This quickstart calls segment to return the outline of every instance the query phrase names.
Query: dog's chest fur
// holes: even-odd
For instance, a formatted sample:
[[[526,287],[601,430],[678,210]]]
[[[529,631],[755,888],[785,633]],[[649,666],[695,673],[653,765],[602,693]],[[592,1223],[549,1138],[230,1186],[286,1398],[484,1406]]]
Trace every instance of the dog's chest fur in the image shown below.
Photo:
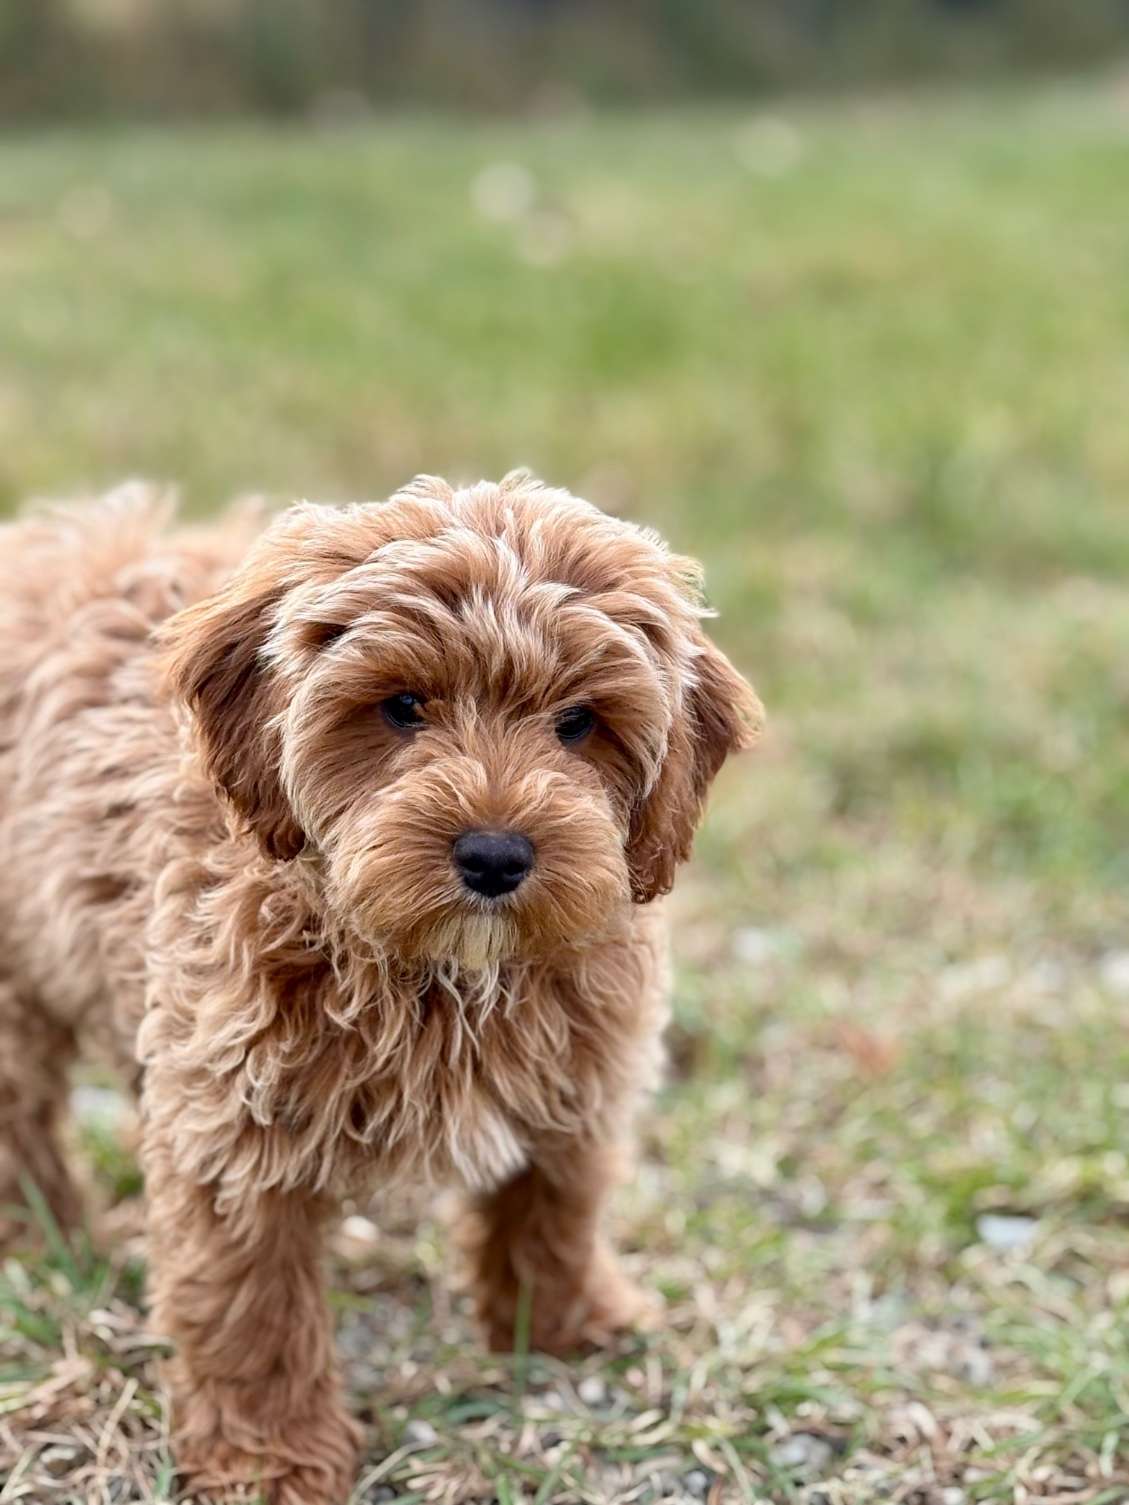
[[[569,958],[566,965],[526,964],[470,975],[438,968],[408,971],[331,946],[297,895],[278,891],[253,873],[213,873],[197,891],[191,955],[187,948],[183,901],[169,906],[167,930],[157,907],[150,954],[167,960],[150,979],[149,1006],[139,1034],[141,1055],[149,1062],[148,1112],[161,1114],[175,1101],[174,1141],[182,1171],[217,1186],[219,1202],[270,1189],[362,1189],[374,1181],[453,1179],[478,1189],[498,1184],[525,1165],[531,1145],[550,1136],[614,1132],[623,1126],[607,1122],[607,1102],[627,1103],[652,1086],[658,1069],[656,1041],[662,1004],[662,935],[654,917],[639,912],[615,941]],[[609,1069],[624,1075],[610,1092]]]

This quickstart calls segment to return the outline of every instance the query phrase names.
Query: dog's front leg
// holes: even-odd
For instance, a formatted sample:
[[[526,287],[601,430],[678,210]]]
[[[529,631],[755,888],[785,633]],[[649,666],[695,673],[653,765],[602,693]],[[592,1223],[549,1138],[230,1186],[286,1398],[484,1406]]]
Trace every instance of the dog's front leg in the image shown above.
[[[650,1305],[622,1273],[602,1233],[601,1223],[607,1197],[621,1179],[626,1154],[615,1148],[581,1138],[543,1144],[530,1167],[497,1190],[476,1199],[469,1210],[465,1229],[478,1311],[492,1349],[510,1351],[521,1334],[523,1302],[528,1301],[529,1345],[543,1352],[566,1354],[588,1345],[607,1345],[617,1333],[634,1325]]]
[[[148,1136],[145,1154],[150,1233],[151,1291],[155,1327],[174,1342],[174,1354],[168,1366],[176,1460],[191,1499],[213,1501],[256,1499],[272,1505],[343,1505],[353,1481],[359,1432],[344,1410],[333,1360],[331,1328],[318,1269],[325,1204],[310,1195],[250,1192],[226,1216],[216,1213],[213,1191],[183,1177],[153,1130]]]

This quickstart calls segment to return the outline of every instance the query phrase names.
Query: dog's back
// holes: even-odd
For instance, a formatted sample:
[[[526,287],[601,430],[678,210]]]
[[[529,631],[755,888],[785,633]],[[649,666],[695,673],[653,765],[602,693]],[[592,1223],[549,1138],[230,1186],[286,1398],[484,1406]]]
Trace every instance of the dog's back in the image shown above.
[[[212,589],[239,559],[251,530],[228,527],[169,533],[175,498],[153,487],[134,482],[87,502],[37,507],[0,529],[0,623],[4,652],[0,665],[0,756],[9,750],[22,710],[60,687],[57,675],[79,696],[72,709],[100,701],[109,680],[147,644],[152,629],[180,607]]]
[[[173,718],[157,704],[152,631],[174,611],[216,587],[246,543],[242,528],[168,534],[172,499],[136,483],[90,503],[35,510],[3,528],[0,540],[0,911],[5,950],[0,985],[37,996],[61,1024],[74,1025],[113,987],[115,1011],[140,1007],[140,924],[122,923],[131,890],[137,887],[139,847],[152,840],[145,828],[146,791],[174,776],[177,754]]]
[[[117,676],[136,660],[156,625],[211,583],[205,576],[215,575],[177,541],[164,536],[172,511],[172,501],[151,487],[128,485],[90,502],[35,509],[0,530],[0,639],[5,647],[0,665],[0,759],[10,760],[18,742],[36,727],[72,719],[108,700]],[[12,770],[5,760],[0,802],[10,799]]]

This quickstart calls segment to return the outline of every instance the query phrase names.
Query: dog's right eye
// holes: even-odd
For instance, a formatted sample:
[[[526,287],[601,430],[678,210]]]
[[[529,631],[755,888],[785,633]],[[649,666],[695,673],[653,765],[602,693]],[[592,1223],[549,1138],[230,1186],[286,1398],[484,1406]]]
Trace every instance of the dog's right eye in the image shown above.
[[[397,730],[405,731],[418,729],[425,724],[422,715],[423,699],[414,693],[402,693],[388,697],[380,703],[380,709],[386,721]]]
[[[570,708],[561,713],[556,720],[556,733],[562,743],[572,744],[581,742],[592,732],[596,724],[595,714],[588,706],[579,705]]]

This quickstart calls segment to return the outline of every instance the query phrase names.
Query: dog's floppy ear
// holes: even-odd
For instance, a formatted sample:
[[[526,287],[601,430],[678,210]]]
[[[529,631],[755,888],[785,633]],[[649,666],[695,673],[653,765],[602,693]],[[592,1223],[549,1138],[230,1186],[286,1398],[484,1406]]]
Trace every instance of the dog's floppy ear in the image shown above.
[[[273,858],[292,859],[306,841],[281,787],[278,772],[279,748],[272,717],[281,709],[276,688],[261,657],[283,589],[279,585],[244,570],[219,593],[179,613],[164,629],[163,638],[167,645],[166,682],[172,693],[187,705],[194,715],[205,769]]]
[[[356,560],[347,535],[347,519],[335,510],[306,504],[282,514],[253,547],[245,563],[218,593],[180,612],[162,630],[167,688],[194,713],[205,768],[271,857],[288,861],[298,855],[306,841],[281,784],[279,774],[280,746],[275,718],[285,707],[283,691],[262,653],[275,625],[280,604],[294,586],[331,579]]]
[[[728,755],[756,743],[763,720],[763,709],[756,694],[719,649],[695,629],[696,651],[692,667],[693,678],[684,696],[683,710],[675,719],[662,769],[653,790],[633,813],[627,855],[633,898],[643,904],[672,889],[677,865],[688,857],[710,784]]]

